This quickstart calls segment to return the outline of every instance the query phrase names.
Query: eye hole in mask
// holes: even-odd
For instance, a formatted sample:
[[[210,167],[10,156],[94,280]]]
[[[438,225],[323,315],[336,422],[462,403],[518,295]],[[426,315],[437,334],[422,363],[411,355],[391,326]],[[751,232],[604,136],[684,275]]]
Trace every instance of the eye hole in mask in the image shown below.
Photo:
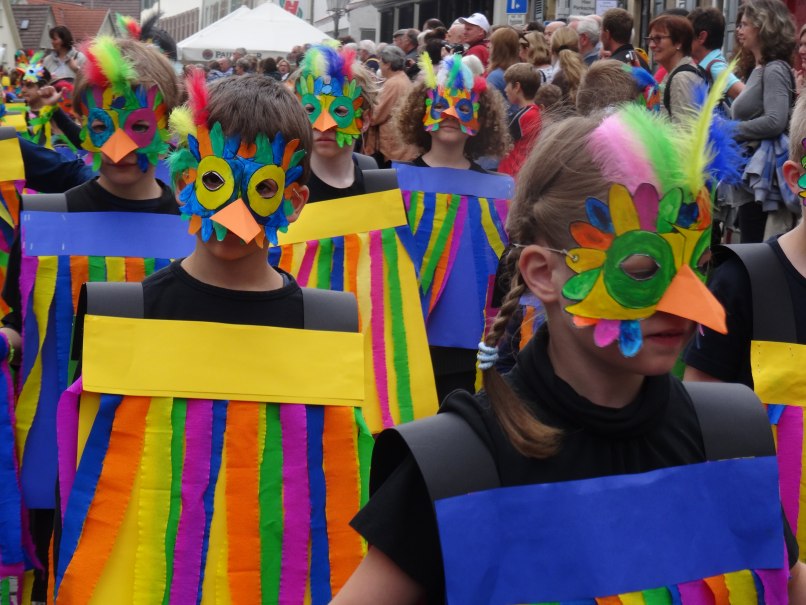
[[[224,179],[218,172],[210,170],[203,174],[202,178],[202,182],[205,188],[210,191],[216,191],[222,187],[225,183]]]
[[[619,264],[620,269],[629,277],[637,281],[645,281],[651,279],[658,271],[660,267],[655,259],[650,256],[643,254],[632,254]]]

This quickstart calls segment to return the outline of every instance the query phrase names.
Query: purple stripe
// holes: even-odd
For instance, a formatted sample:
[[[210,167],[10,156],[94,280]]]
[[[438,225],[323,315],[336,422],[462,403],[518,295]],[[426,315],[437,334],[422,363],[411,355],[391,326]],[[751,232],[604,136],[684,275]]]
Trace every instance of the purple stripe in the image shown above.
[[[212,400],[188,400],[185,430],[185,458],[183,470],[181,495],[182,509],[175,546],[173,582],[171,589],[171,605],[183,605],[196,602],[201,575],[201,559],[206,519],[203,497],[209,480],[212,443]]]
[[[62,394],[57,407],[57,437],[59,484],[61,514],[63,520],[66,509],[68,499],[75,478],[77,461],[78,413],[79,400],[82,389],[82,378],[80,377]]]
[[[311,509],[307,463],[307,419],[305,405],[281,404],[280,409],[280,419],[282,431],[283,465],[282,477],[283,483],[283,506],[285,517],[284,524],[279,601],[279,605],[297,605],[303,602],[305,593],[308,570],[308,553],[310,533],[310,513]]]

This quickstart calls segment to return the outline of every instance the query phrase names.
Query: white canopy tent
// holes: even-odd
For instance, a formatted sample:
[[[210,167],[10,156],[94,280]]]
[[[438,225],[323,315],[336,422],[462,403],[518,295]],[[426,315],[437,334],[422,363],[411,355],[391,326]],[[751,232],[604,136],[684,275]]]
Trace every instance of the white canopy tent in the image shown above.
[[[309,43],[314,44],[330,38],[325,33],[270,1],[252,9],[243,6],[204,29],[178,43],[179,56],[180,60],[187,62],[212,60],[230,55],[236,48],[243,47],[250,53],[262,58],[287,54],[295,46]]]

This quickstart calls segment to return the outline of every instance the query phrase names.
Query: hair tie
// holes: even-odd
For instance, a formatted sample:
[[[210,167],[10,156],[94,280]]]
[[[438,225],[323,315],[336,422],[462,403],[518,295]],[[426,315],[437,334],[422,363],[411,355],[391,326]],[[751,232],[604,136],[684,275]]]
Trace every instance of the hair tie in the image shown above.
[[[489,346],[484,343],[482,340],[478,345],[477,361],[479,369],[486,370],[493,368],[498,360],[498,348]]]

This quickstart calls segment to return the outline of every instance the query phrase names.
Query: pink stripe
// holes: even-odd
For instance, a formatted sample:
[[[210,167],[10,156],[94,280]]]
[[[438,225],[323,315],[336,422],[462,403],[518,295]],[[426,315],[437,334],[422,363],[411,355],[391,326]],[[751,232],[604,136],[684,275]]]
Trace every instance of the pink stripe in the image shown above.
[[[705,582],[701,580],[690,582],[682,583],[677,586],[681,597],[682,605],[715,605],[713,594]]]
[[[313,263],[319,244],[318,240],[307,242],[306,248],[297,278],[296,278],[299,285],[303,287],[306,287],[309,281],[313,265]]]
[[[371,315],[371,326],[374,374],[384,429],[394,427],[394,421],[390,413],[386,356],[385,332],[384,275],[384,262],[382,244],[382,236],[380,231],[373,231],[369,233],[370,243],[370,294],[372,306]]]
[[[283,493],[284,523],[279,600],[279,605],[298,605],[304,602],[308,570],[308,553],[310,534],[310,499],[307,460],[307,427],[306,406],[291,404],[280,404],[280,418],[282,434],[283,464],[282,478],[283,482]]]
[[[185,431],[185,458],[183,470],[181,499],[182,509],[175,546],[173,583],[171,589],[171,605],[183,605],[196,602],[199,588],[201,569],[201,554],[206,520],[203,495],[209,481],[212,440],[212,400],[188,400]]]
[[[789,573],[788,565],[785,564],[788,560],[787,550],[784,544],[781,568],[776,570],[756,570],[755,572],[759,578],[764,589],[764,601],[765,605],[785,605],[789,603],[788,587]]]
[[[66,509],[69,495],[75,478],[77,457],[78,419],[79,400],[82,389],[82,379],[80,376],[60,397],[57,407],[57,436],[59,487],[61,512],[63,520]]]
[[[803,408],[786,405],[777,425],[777,457],[779,469],[781,499],[785,514],[793,533],[797,534],[803,439]]]

